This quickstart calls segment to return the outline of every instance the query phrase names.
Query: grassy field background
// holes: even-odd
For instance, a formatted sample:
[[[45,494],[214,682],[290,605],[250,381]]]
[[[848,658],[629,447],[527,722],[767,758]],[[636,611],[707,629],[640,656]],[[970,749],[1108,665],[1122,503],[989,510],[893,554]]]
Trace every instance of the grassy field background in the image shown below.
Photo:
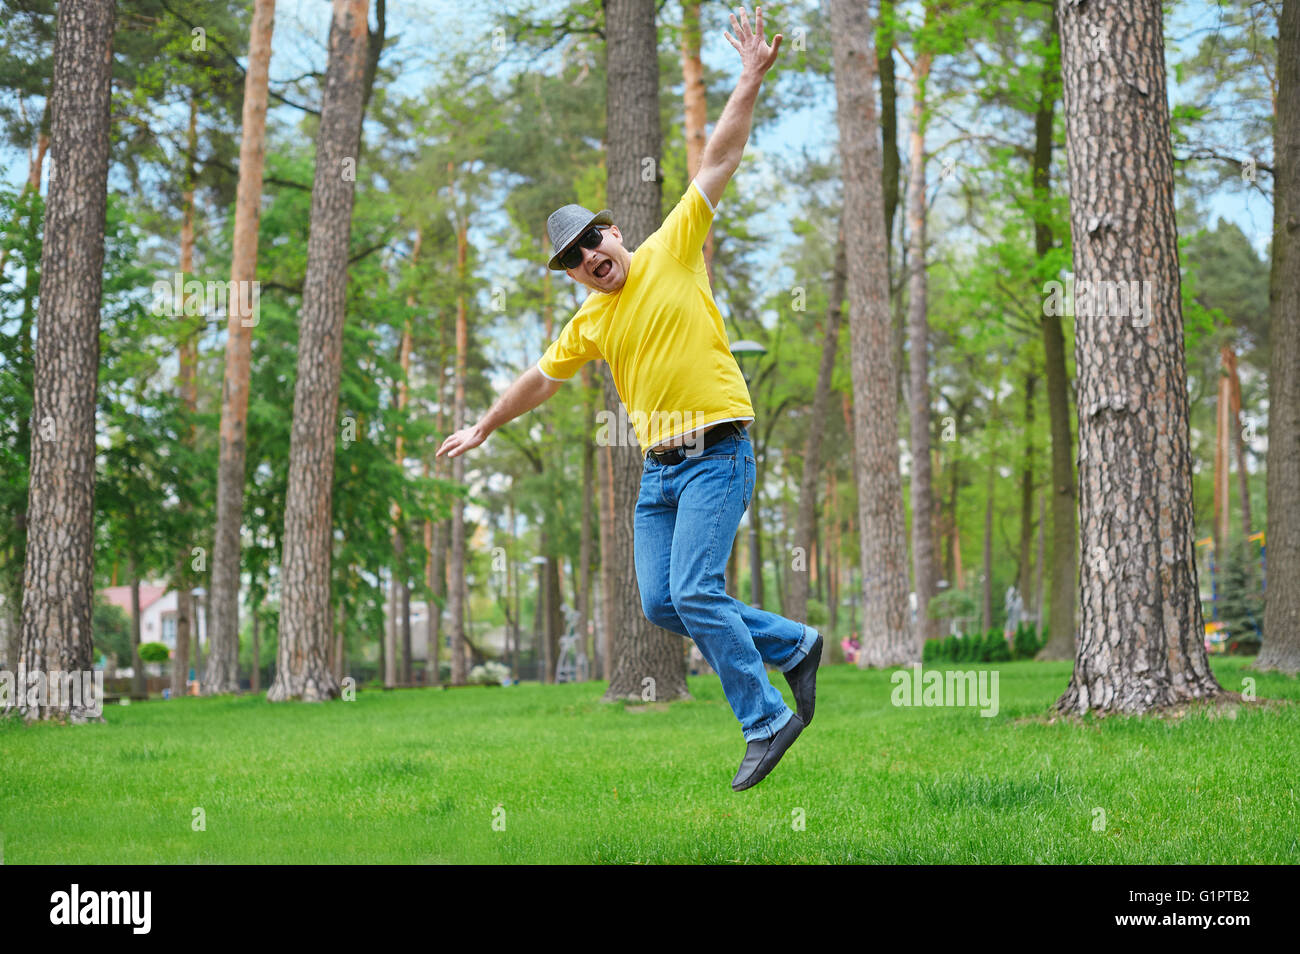
[[[162,701],[105,707],[106,724],[68,727],[0,721],[0,839],[7,864],[584,862],[611,863],[1299,863],[1300,859],[1300,681],[1245,671],[1252,659],[1219,658],[1212,665],[1223,687],[1239,692],[1249,676],[1260,699],[1290,699],[1291,704],[1193,708],[1181,716],[1050,721],[1048,708],[1067,685],[1071,664],[1000,663],[1000,711],[989,719],[976,709],[893,707],[889,673],[828,666],[820,676],[816,718],[767,780],[742,794],[728,787],[745,745],[715,677],[691,677],[693,701],[641,706],[599,703],[604,684],[358,692],[354,702],[271,705],[259,696]]]

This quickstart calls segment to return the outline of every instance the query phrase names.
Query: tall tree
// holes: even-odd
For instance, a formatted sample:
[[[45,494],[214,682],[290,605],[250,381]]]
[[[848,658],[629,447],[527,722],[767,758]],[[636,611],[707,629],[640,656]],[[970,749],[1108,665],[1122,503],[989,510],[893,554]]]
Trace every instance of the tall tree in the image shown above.
[[[368,0],[333,0],[329,61],[319,129],[300,331],[283,548],[282,607],[275,679],[267,694],[270,701],[316,701],[337,696],[338,686],[325,660],[333,629],[330,577],[333,530],[332,499],[338,403],[354,189],[364,103],[368,45]]]
[[[657,229],[661,222],[659,71],[656,45],[655,0],[605,0],[605,19],[607,87],[606,112],[607,200],[629,250],[636,248]],[[606,700],[631,697],[640,700],[649,687],[658,701],[687,697],[685,659],[681,637],[651,624],[642,613],[634,562],[633,521],[644,461],[635,446],[614,446],[607,449],[611,459],[612,519],[602,558],[610,563],[610,591],[618,596],[609,607],[612,671]],[[606,409],[617,419],[620,400],[607,363],[601,363]]]
[[[1161,7],[1159,0],[1107,0],[1081,5],[1059,1],[1075,276],[1099,291],[1085,304],[1081,285],[1075,306],[1080,448],[1080,522],[1083,554],[1079,589],[1082,611],[1074,673],[1057,709],[1135,712],[1222,693],[1206,660],[1195,560],[1187,390]],[[1123,308],[1102,282],[1137,288]]]
[[[1269,378],[1269,438],[1267,462],[1267,530],[1268,571],[1264,618],[1264,642],[1255,667],[1293,673],[1300,671],[1300,2],[1284,0],[1279,21],[1277,95],[1274,156],[1275,175],[1272,262],[1270,288],[1272,357]]]
[[[51,174],[41,262],[39,324],[35,356],[28,531],[21,616],[20,666],[29,671],[90,671],[92,659],[93,540],[92,535],[96,396],[110,133],[110,96],[115,7],[113,0],[59,4],[51,103]],[[76,699],[71,706],[19,706],[24,718],[88,721],[96,717]]]
[[[874,102],[875,60],[871,19],[865,6],[846,0],[831,0],[832,42],[844,195],[844,217],[852,350],[853,410],[857,472],[860,553],[865,619],[873,621],[863,640],[859,661],[860,666],[891,666],[921,659],[909,622],[904,518],[898,453],[897,382],[894,355],[882,189],[881,152]]]
[[[209,635],[209,655],[201,683],[205,694],[237,691],[239,594],[241,574],[241,531],[246,471],[247,422],[252,334],[255,318],[250,307],[256,272],[265,151],[265,133],[275,0],[255,0],[250,30],[248,68],[245,79],[239,173],[233,237],[230,288],[237,290],[230,302],[221,408],[216,521],[210,602],[213,630]]]
[[[701,28],[700,3],[696,0],[687,0],[683,4],[683,19],[680,54],[683,78],[684,125],[687,159],[687,175],[692,179],[697,172],[706,143],[706,130],[708,119],[706,90],[701,52]],[[704,251],[705,264],[712,282],[713,233],[711,228],[705,240]]]
[[[1036,658],[1062,661],[1075,657],[1075,617],[1077,586],[1077,491],[1070,420],[1070,385],[1066,363],[1065,341],[1060,315],[1044,315],[1040,322],[1044,349],[1044,370],[1051,436],[1052,478],[1051,486],[1052,552],[1048,641]],[[1054,245],[1049,201],[1055,106],[1060,87],[1060,54],[1059,21],[1055,7],[1048,23],[1035,127],[1035,142],[1033,162],[1034,222],[1035,253],[1041,265]]]

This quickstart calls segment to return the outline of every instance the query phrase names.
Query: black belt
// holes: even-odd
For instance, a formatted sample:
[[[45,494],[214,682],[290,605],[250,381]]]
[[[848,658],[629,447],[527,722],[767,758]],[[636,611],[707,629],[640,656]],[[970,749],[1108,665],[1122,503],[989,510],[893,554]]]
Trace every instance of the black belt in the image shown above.
[[[687,453],[688,446],[694,442],[688,442],[688,444],[663,451],[647,450],[647,456],[653,456],[657,462],[667,465],[677,463],[687,459],[691,456],[696,456],[704,450],[733,435],[744,435],[744,426],[738,422],[730,421],[712,427],[705,435],[702,447],[691,455]]]

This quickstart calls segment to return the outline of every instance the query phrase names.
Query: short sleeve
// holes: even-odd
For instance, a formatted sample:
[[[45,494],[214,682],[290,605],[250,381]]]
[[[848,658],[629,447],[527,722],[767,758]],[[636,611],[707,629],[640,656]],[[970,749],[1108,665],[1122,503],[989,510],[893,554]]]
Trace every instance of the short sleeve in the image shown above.
[[[676,260],[689,267],[699,269],[704,268],[703,247],[713,220],[715,210],[697,183],[693,179],[685,193],[657,231],[651,238],[660,243]]]
[[[559,336],[550,346],[537,364],[539,372],[549,379],[558,381],[571,379],[583,365],[602,356],[595,342],[585,334],[588,327],[588,302],[584,305],[563,328]]]

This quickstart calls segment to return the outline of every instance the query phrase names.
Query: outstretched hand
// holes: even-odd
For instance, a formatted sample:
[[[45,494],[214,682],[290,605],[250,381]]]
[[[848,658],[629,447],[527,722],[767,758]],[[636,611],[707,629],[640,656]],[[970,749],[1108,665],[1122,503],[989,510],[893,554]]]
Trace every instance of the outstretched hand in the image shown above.
[[[764,34],[764,26],[761,5],[755,8],[755,26],[752,30],[746,9],[742,6],[738,8],[740,16],[739,23],[735,14],[730,15],[731,26],[737,36],[725,31],[724,36],[741,55],[742,63],[742,71],[756,73],[761,76],[767,72],[776,61],[783,34],[776,34],[771,45],[766,42]]]
[[[487,435],[483,433],[481,427],[477,424],[462,429],[446,438],[436,453],[436,457],[448,456],[454,458],[481,444],[486,439]]]

